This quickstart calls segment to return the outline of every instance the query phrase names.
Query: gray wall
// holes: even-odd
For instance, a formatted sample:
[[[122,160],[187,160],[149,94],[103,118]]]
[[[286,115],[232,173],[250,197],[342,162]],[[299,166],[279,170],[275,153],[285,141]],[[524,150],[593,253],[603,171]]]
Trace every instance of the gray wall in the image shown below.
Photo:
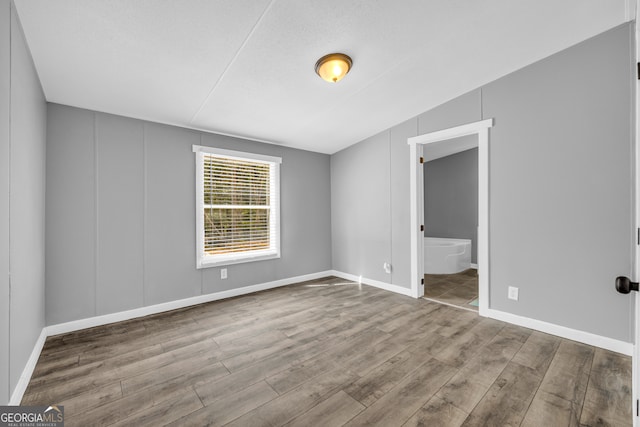
[[[478,192],[478,149],[475,148],[424,163],[424,211],[425,237],[468,239],[472,241],[471,263],[477,263]]]
[[[0,111],[0,226],[0,267],[2,272],[0,280],[0,404],[8,403],[44,325],[44,224],[46,103],[17,15],[10,1],[0,1],[0,27],[2,34],[0,45]]]
[[[486,86],[483,90],[483,117],[496,117],[496,125],[491,131],[490,154],[490,223],[491,307],[626,341],[632,342],[633,299],[614,292],[615,276],[632,274],[633,212],[633,106],[634,79],[632,59],[633,25],[625,24]],[[520,287],[520,301],[516,302],[506,299],[509,285]]]
[[[331,156],[331,201],[332,253],[333,266],[335,270],[403,287],[410,288],[410,245],[409,208],[410,198],[408,184],[410,178],[408,165],[409,147],[406,142],[409,137],[417,135],[417,119],[412,119],[345,149]],[[391,274],[386,273],[382,267],[386,261],[392,265]]]
[[[320,154],[200,132],[49,103],[47,139],[47,213],[46,234],[47,324],[55,324],[236,288],[323,271],[331,269],[330,178],[329,156]],[[194,144],[210,146],[282,157],[281,178],[281,259],[227,266],[229,279],[220,280],[220,268],[195,269],[195,156],[191,149]]]
[[[408,150],[405,138],[487,118],[496,118],[490,133],[490,308],[629,342],[633,341],[633,299],[616,293],[612,281],[617,275],[630,274],[632,269],[632,160],[633,92],[632,55],[633,25],[629,23],[613,29],[444,104],[373,138],[367,139],[332,156],[332,206],[334,267],[338,270],[410,288],[409,273]],[[394,269],[391,277],[382,275],[382,256],[391,257]],[[507,286],[519,286],[521,299],[517,302],[507,299]],[[362,252],[341,260],[338,248],[343,245]],[[356,208],[370,216],[357,220],[344,218],[353,214]],[[371,247],[359,243],[373,238],[374,230],[381,230]],[[358,190],[367,188],[375,184],[376,195]],[[343,202],[350,209],[340,209]]]
[[[382,269],[385,262],[391,263],[391,226],[389,148],[389,132],[384,132],[346,149],[331,157],[331,194],[333,239],[332,240],[332,260],[334,269],[366,277],[370,279],[386,282],[391,282],[389,275]]]
[[[7,0],[0,2],[0,49],[0,171],[0,299],[0,404],[5,404],[9,401],[12,390],[9,379],[10,375],[9,357],[10,349],[9,345],[10,333],[10,279],[9,275],[10,267],[10,221],[9,197],[10,191],[10,103],[10,54],[11,24],[10,1]]]

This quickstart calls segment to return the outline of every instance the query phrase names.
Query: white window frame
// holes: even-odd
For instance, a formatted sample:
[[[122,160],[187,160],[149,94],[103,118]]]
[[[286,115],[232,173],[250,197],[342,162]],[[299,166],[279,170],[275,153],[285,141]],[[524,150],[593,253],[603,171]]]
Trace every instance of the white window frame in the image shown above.
[[[222,149],[205,146],[193,145],[193,151],[196,155],[196,253],[196,265],[197,269],[280,258],[280,165],[282,161],[281,157],[276,157],[238,151]],[[270,164],[271,182],[270,194],[271,204],[270,227],[274,232],[270,248],[265,250],[242,252],[225,255],[206,255],[204,249],[204,155],[213,155],[243,161],[258,161]]]

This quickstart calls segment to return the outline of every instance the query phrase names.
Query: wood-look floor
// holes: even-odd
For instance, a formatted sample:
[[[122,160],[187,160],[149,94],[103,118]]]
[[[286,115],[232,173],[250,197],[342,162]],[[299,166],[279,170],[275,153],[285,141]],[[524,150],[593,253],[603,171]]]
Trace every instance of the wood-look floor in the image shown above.
[[[460,307],[469,310],[478,312],[478,307],[470,305],[470,302],[477,299],[479,295],[477,269],[470,269],[456,274],[443,274],[439,275],[433,274],[424,274],[425,284],[425,289],[424,297],[431,300]]]
[[[254,426],[561,426],[631,426],[631,358],[494,320],[470,312],[420,299],[414,299],[333,278],[328,278],[48,338],[22,404],[64,404],[66,426],[202,426],[209,425]]]

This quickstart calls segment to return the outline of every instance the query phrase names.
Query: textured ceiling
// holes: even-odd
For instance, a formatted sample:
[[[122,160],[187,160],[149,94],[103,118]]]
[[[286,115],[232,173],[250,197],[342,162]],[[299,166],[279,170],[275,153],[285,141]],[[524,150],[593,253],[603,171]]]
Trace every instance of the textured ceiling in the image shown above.
[[[633,18],[636,0],[321,0],[14,0],[48,101],[121,115],[270,142],[325,153],[333,153],[473,89]],[[349,54],[355,62],[351,73],[336,85],[325,82],[314,74],[314,64],[320,56],[337,51]]]

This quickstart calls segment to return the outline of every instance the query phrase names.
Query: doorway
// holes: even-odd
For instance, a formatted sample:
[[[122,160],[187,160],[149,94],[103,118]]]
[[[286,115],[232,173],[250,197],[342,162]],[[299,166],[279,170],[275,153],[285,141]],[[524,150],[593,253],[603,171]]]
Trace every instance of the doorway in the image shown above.
[[[436,302],[472,311],[478,312],[477,241],[478,215],[478,160],[477,135],[470,135],[454,140],[450,140],[444,145],[445,151],[433,144],[426,145],[423,150],[424,200],[424,237],[425,269],[424,298]],[[454,148],[462,151],[450,153]]]
[[[424,174],[423,167],[425,152],[447,152],[451,154],[473,148],[477,143],[478,151],[478,243],[477,247],[478,281],[479,299],[478,303],[479,315],[488,316],[489,300],[489,262],[488,253],[489,246],[488,195],[488,154],[489,130],[493,125],[493,119],[485,120],[413,137],[407,140],[410,147],[410,224],[412,228],[411,239],[411,294],[416,298],[422,297],[424,293]],[[465,148],[463,144],[468,144],[473,141],[472,145]],[[473,135],[477,138],[460,138]]]

